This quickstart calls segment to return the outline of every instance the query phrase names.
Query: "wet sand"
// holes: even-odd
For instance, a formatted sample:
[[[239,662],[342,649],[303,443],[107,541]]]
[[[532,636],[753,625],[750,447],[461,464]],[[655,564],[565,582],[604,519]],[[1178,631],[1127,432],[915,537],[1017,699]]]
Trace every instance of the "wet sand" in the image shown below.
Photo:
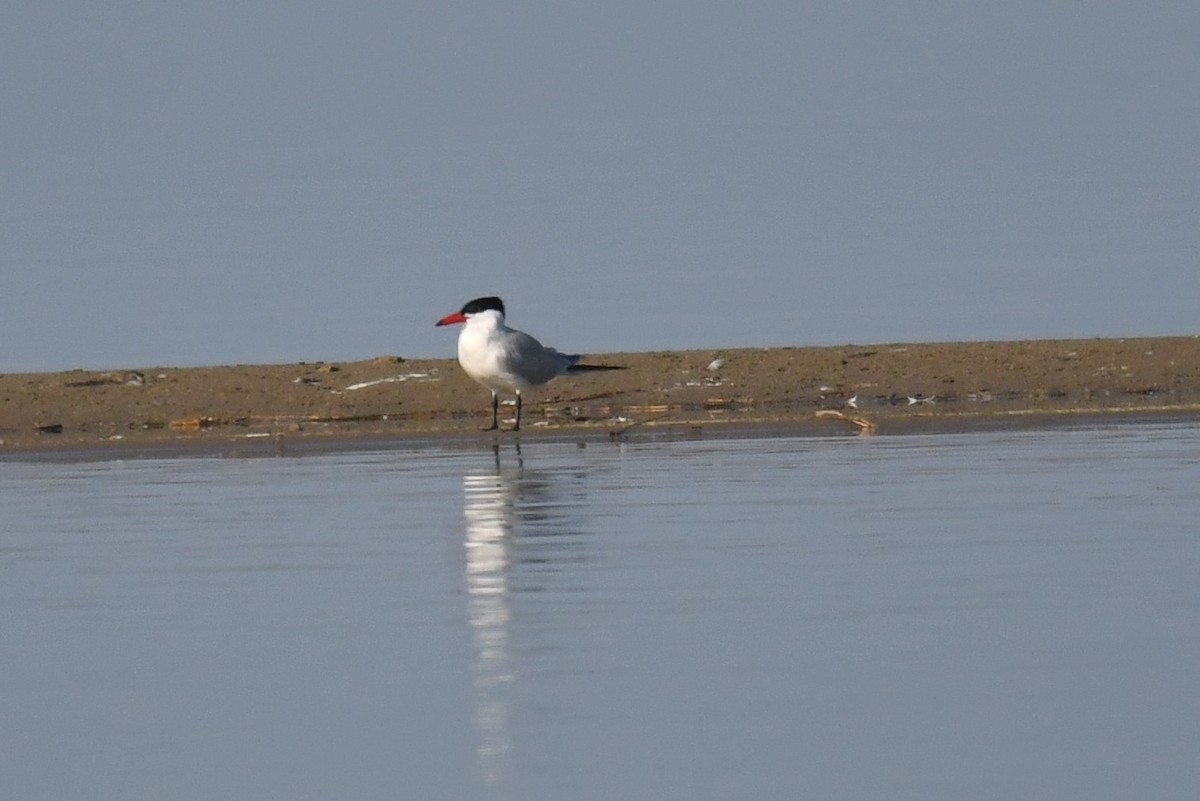
[[[616,438],[722,436],[755,432],[843,435],[1029,426],[1087,421],[1178,418],[1200,419],[1200,337],[948,343],[920,343],[592,354],[588,362],[625,366],[625,370],[561,378],[527,395],[521,437]],[[468,379],[453,359],[431,360],[386,356],[362,361],[182,368],[154,367],[0,375],[0,453],[108,449],[257,449],[475,438],[490,418],[488,392]]]

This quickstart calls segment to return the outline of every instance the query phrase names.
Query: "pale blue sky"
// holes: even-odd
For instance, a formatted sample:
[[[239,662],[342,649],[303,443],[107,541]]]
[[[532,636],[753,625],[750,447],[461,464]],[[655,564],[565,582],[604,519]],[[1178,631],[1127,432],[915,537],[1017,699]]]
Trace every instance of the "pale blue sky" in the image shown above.
[[[501,294],[511,321],[561,349],[584,352],[912,340],[1200,333],[1200,6],[1193,2],[967,3],[423,2],[211,2],[182,5],[117,0],[103,3],[10,2],[0,25],[0,337],[0,371],[351,359],[381,355],[452,356],[453,334],[432,324],[474,295]]]

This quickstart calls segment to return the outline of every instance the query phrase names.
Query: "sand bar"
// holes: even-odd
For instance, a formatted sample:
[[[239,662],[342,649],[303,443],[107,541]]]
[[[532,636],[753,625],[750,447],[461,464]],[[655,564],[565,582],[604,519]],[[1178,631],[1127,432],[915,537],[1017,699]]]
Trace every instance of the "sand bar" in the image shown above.
[[[625,366],[626,370],[559,379],[527,396],[521,438],[618,439],[746,435],[772,433],[837,436],[1069,424],[1109,420],[1200,419],[1200,336],[950,343],[918,343],[591,354],[588,361]],[[179,368],[131,366],[108,370],[0,374],[0,454],[114,449],[155,452],[199,450],[245,452],[403,442],[411,444],[483,437],[477,430],[488,421],[488,393],[465,377],[455,361],[384,356],[361,361]]]

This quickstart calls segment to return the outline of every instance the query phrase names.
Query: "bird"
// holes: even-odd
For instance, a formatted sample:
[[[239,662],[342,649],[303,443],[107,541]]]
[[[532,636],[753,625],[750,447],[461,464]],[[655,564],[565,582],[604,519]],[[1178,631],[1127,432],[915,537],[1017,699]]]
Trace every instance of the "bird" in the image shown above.
[[[458,361],[468,376],[491,392],[492,423],[485,431],[497,430],[499,397],[500,392],[510,392],[516,395],[516,417],[512,431],[519,431],[522,411],[522,393],[534,387],[540,386],[561,375],[624,369],[619,366],[582,364],[580,355],[569,355],[545,346],[527,333],[508,327],[505,323],[505,305],[499,297],[489,296],[474,299],[463,305],[461,309],[437,320],[436,327],[464,323],[458,339],[457,350]]]

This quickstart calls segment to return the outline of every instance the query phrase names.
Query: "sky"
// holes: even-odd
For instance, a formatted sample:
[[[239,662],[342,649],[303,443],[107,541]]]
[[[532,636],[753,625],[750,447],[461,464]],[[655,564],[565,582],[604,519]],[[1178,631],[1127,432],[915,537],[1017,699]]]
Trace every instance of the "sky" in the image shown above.
[[[569,352],[1200,333],[1200,6],[1194,2],[1003,3],[887,2],[437,2],[105,2],[12,0],[0,29],[0,372],[454,355],[454,332],[432,324],[473,297],[498,294],[507,302],[509,323]]]

